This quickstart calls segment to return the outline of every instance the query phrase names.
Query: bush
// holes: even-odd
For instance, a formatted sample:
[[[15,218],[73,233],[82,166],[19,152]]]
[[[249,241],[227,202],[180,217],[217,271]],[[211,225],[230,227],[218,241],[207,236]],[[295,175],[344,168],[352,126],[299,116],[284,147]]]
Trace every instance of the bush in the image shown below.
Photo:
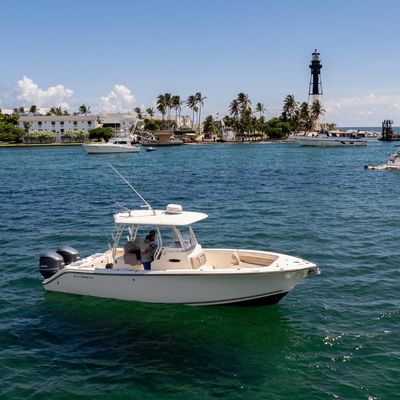
[[[290,123],[286,122],[282,122],[279,118],[273,118],[265,122],[263,129],[264,133],[268,135],[269,138],[274,139],[280,139],[288,136],[291,131],[291,127]]]
[[[156,120],[148,119],[147,118],[143,121],[145,122],[144,126],[144,130],[147,131],[152,131],[152,132],[160,130],[161,126],[160,122]]]
[[[61,138],[63,142],[83,142],[87,140],[89,136],[89,133],[85,131],[81,130],[77,131],[71,130],[69,130],[62,134]]]
[[[26,133],[23,135],[23,139],[25,143],[52,143],[56,141],[56,133],[49,131],[33,131]]]
[[[89,138],[90,140],[94,140],[95,139],[100,140],[105,139],[103,140],[108,141],[113,135],[113,131],[111,128],[105,127],[98,127],[100,128],[96,128],[89,130]]]

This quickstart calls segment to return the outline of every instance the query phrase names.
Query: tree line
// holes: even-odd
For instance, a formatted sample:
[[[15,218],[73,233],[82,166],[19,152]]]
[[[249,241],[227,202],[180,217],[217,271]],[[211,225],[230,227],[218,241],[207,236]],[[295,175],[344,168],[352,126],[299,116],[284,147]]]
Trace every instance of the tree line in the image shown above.
[[[286,95],[280,116],[266,119],[265,114],[267,110],[263,103],[257,102],[254,108],[248,94],[241,92],[231,102],[225,116],[220,119],[210,115],[206,116],[202,123],[201,118],[205,98],[200,91],[193,95],[189,95],[186,100],[182,100],[180,96],[169,93],[160,94],[157,98],[156,109],[161,115],[161,120],[155,119],[155,110],[151,107],[144,111],[138,107],[134,109],[140,121],[144,122],[142,129],[152,131],[163,129],[176,129],[181,118],[182,107],[184,104],[191,113],[191,128],[193,132],[195,123],[197,133],[201,134],[201,125],[203,133],[210,133],[216,135],[221,135],[222,128],[233,130],[240,137],[267,136],[271,138],[282,138],[293,132],[304,131],[311,131],[318,128],[317,123],[325,111],[321,103],[317,100],[310,104],[306,102],[298,103],[292,95]]]
[[[235,132],[237,136],[244,138],[246,137],[267,136],[271,138],[284,138],[292,132],[305,131],[311,131],[317,128],[317,123],[325,111],[321,103],[317,100],[310,104],[306,102],[298,103],[292,95],[287,95],[284,100],[281,115],[266,120],[265,115],[267,109],[263,103],[257,102],[254,108],[248,94],[241,92],[230,103],[226,114],[220,119],[210,115],[201,120],[204,103],[207,98],[199,91],[183,100],[181,96],[168,93],[160,94],[156,101],[156,108],[162,119],[154,119],[156,112],[152,106],[142,110],[139,106],[134,109],[139,120],[139,127],[145,130],[152,131],[163,129],[176,129],[185,117],[181,116],[183,105],[191,112],[190,130],[199,134],[202,130],[205,134],[221,135],[222,129],[229,129]],[[28,113],[39,115],[37,105],[32,105],[29,109],[24,107],[14,108],[13,114],[9,115],[2,114],[0,109],[0,140],[7,141],[20,141],[24,133],[28,132],[29,125],[23,130],[17,127],[19,115]],[[70,115],[67,110],[55,106],[50,108],[45,115],[52,116]],[[73,115],[90,115],[90,107],[82,103],[78,112],[74,112]],[[97,132],[90,136],[101,134]],[[107,132],[106,137],[112,134]]]
[[[41,114],[38,109],[37,105],[32,105],[28,108],[23,106],[13,109],[13,114],[18,115],[34,114],[35,115],[56,116],[79,115],[87,115],[91,113],[89,106],[82,104],[79,108],[79,112],[73,112],[72,114],[65,109],[64,110],[59,106],[54,106],[49,109],[45,114]],[[1,109],[0,112],[1,114]]]

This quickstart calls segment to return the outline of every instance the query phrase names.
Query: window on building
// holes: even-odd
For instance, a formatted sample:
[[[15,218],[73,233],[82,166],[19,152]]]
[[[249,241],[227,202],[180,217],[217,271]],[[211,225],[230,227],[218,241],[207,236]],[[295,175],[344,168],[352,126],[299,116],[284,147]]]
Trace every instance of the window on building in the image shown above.
[[[93,121],[88,121],[88,125],[91,126],[92,122]]]
[[[73,124],[76,125],[77,125],[77,121],[74,121]]]
[[[64,133],[64,129],[59,130],[62,132],[60,133]]]
[[[64,126],[64,121],[60,121],[60,125],[63,126]]]
[[[53,121],[51,123],[53,127],[55,125],[55,121]]]
[[[42,121],[38,121],[38,125],[41,126],[42,125]]]

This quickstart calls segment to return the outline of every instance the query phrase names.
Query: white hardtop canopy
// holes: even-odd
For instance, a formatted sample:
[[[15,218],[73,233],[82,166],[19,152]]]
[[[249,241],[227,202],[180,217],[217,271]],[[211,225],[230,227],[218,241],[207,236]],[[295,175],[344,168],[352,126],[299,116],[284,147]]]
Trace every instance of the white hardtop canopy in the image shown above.
[[[208,217],[208,214],[197,212],[190,212],[182,211],[182,207],[178,205],[169,204],[166,210],[154,210],[150,209],[142,210],[135,210],[114,214],[114,220],[116,224],[125,225],[142,225],[165,226],[186,226],[202,220]]]

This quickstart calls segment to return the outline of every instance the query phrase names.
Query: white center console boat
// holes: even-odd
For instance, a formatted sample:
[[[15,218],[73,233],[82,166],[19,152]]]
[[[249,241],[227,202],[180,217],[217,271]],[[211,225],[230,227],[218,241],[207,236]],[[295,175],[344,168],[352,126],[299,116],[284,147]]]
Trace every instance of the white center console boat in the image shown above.
[[[238,249],[204,248],[198,243],[191,225],[208,217],[205,213],[184,211],[181,206],[169,204],[165,210],[142,209],[114,214],[115,230],[113,243],[108,250],[80,260],[76,250],[67,246],[61,248],[56,252],[48,252],[40,256],[40,271],[44,277],[43,285],[45,290],[82,295],[152,303],[184,304],[196,306],[215,305],[260,305],[277,303],[306,277],[319,274],[319,268],[309,261],[283,254],[264,251]],[[144,237],[150,230],[154,230],[155,234],[153,261],[150,270],[145,270],[141,258]]]

